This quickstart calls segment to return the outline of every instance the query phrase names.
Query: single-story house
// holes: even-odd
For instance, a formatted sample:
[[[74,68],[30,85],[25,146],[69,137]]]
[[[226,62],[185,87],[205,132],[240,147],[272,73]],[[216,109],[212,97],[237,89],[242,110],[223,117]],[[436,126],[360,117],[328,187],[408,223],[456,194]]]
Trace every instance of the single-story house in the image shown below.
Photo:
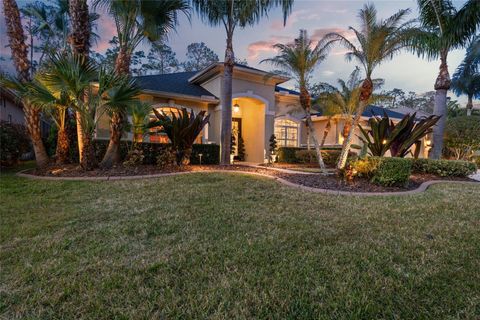
[[[247,66],[237,64],[234,69],[232,103],[233,107],[232,124],[233,132],[237,139],[240,135],[244,141],[247,162],[264,162],[269,145],[269,138],[274,133],[279,146],[299,147],[307,145],[305,121],[305,114],[300,105],[298,92],[281,87],[289,78],[282,76],[267,76],[268,72]],[[170,111],[176,108],[184,107],[198,112],[204,109],[210,116],[210,123],[206,126],[198,139],[198,143],[211,143],[220,144],[222,106],[221,93],[224,63],[215,63],[197,72],[184,72],[168,74],[142,76],[136,77],[137,83],[142,89],[140,100],[152,102],[153,108]],[[332,118],[333,123],[326,140],[325,146],[340,146],[343,142],[341,133],[343,129],[344,119],[339,115]],[[404,115],[393,111],[370,105],[363,114],[362,123],[364,124],[373,114],[382,115],[384,109],[394,121],[399,119]],[[105,115],[100,118],[96,132],[96,139],[109,139],[109,118]],[[329,118],[315,113],[313,119],[315,126],[317,138],[320,141]],[[168,138],[160,134],[147,136],[145,141],[156,142],[168,142]],[[132,134],[125,135],[125,139],[132,139]],[[354,143],[360,144],[360,140],[356,137]]]
[[[14,124],[19,124],[24,125],[25,123],[23,107],[22,103],[19,100],[15,93],[8,89],[1,87],[0,90],[0,121],[6,122]]]

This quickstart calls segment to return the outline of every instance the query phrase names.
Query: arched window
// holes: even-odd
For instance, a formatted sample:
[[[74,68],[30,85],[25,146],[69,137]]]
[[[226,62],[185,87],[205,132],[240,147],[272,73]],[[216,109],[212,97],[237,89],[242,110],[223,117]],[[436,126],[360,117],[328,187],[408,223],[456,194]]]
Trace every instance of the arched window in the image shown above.
[[[275,119],[274,133],[276,137],[279,146],[292,147],[298,147],[299,129],[299,125],[295,121],[287,119]]]

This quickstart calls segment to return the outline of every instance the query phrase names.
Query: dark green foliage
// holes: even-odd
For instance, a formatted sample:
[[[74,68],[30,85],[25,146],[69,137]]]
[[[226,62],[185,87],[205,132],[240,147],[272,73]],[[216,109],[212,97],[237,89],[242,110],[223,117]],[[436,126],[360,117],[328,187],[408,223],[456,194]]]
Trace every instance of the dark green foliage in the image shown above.
[[[452,118],[447,120],[445,132],[445,147],[446,155],[453,157],[458,160],[471,160],[477,150],[480,150],[480,116],[459,116],[461,117]]]
[[[174,151],[177,157],[177,164],[187,164],[190,162],[190,158],[192,151],[192,146],[198,136],[208,122],[210,115],[206,115],[206,111],[201,111],[196,115],[193,110],[189,113],[186,108],[180,108],[178,114],[173,112],[167,113],[153,109],[154,114],[158,118],[149,123],[149,128],[159,127],[162,132],[166,133],[171,142]]]
[[[283,163],[297,163],[299,162],[297,158],[296,157],[296,152],[300,150],[305,150],[304,148],[294,147],[280,147],[277,152],[278,157],[276,161]]]
[[[269,140],[269,158],[268,156],[269,162],[272,162],[272,159],[277,150],[277,143],[276,136],[273,134],[272,134]]]
[[[25,127],[22,125],[17,124],[13,124],[6,122],[2,121],[0,124],[0,166],[11,166],[16,164],[20,158],[22,154],[27,152],[30,150],[31,146],[29,137]]]
[[[202,154],[201,163],[206,165],[219,163],[220,147],[215,144],[193,144],[190,160],[191,164],[200,164],[200,158],[199,154]],[[149,165],[153,165],[157,164],[157,159],[160,154],[164,153],[166,149],[170,146],[169,144],[151,143],[142,142],[144,143],[137,143],[137,149],[142,150],[143,156],[143,164]],[[94,143],[97,159],[101,159],[103,156],[108,145],[108,140],[95,140]],[[131,142],[123,143],[120,146],[121,159],[126,159],[128,152],[131,148]]]
[[[356,160],[350,162],[346,170],[346,175],[353,178],[360,177],[369,179],[372,183],[384,186],[403,186],[408,183],[411,172],[412,162],[407,159],[392,157],[368,157]]]
[[[409,159],[412,163],[412,173],[422,173],[431,174],[443,177],[450,176],[465,177],[476,172],[477,168],[476,164],[472,162],[456,160],[446,160],[424,159]]]
[[[372,156],[384,156],[387,151],[390,151],[392,157],[404,157],[410,152],[410,148],[428,134],[432,132],[432,128],[441,117],[433,115],[416,121],[416,113],[405,115],[402,120],[395,124],[385,112],[383,117],[376,116],[369,118],[368,123],[371,129],[365,130],[359,125],[360,130],[363,135],[359,138],[367,145]]]
[[[230,154],[233,155],[235,154],[236,141],[235,136],[232,132],[230,144]]]
[[[240,161],[244,161],[245,159],[246,154],[244,141],[242,137],[240,135],[239,139],[237,149],[238,147],[238,158]]]
[[[310,164],[314,164],[318,163],[316,152],[315,150],[309,150],[303,149],[295,152],[295,156],[297,163]],[[338,161],[342,150],[322,150],[321,151],[324,162],[326,166],[334,167]],[[353,159],[357,157],[357,154],[353,152],[349,152],[349,159]]]

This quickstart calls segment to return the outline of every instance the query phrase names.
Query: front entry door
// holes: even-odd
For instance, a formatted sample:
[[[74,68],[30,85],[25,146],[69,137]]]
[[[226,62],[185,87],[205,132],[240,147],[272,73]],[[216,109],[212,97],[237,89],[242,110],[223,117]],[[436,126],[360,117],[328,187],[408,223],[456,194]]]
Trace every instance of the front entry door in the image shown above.
[[[242,128],[242,119],[240,118],[232,118],[232,135],[234,138],[234,148],[233,146],[234,152],[234,157],[237,161],[238,159],[238,147],[239,139],[241,138]]]

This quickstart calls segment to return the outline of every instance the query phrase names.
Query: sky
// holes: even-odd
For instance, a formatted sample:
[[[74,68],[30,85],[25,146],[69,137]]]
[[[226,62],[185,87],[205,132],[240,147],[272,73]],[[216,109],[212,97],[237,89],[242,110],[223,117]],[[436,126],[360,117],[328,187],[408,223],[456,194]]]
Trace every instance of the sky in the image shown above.
[[[366,2],[362,0],[339,1],[309,0],[295,0],[293,10],[284,26],[281,9],[274,9],[257,25],[236,30],[234,37],[234,50],[237,58],[247,59],[249,65],[267,70],[273,69],[267,64],[260,64],[261,60],[275,55],[272,45],[276,43],[289,43],[297,36],[300,29],[306,29],[313,40],[317,41],[325,34],[332,31],[345,32],[349,26],[358,27],[357,12]],[[424,60],[409,52],[402,52],[392,60],[384,63],[372,74],[376,78],[385,78],[385,89],[400,88],[406,92],[413,91],[420,93],[433,90],[433,85],[438,72],[439,62]],[[205,23],[193,12],[189,18],[182,14],[175,32],[170,33],[166,42],[177,54],[177,58],[181,61],[185,59],[186,47],[193,42],[205,42],[207,46],[214,50],[222,61],[225,48],[225,32],[223,26],[213,27]],[[355,62],[346,62],[342,48],[334,48],[326,59],[318,66],[313,77],[313,82],[328,82],[333,84],[339,78],[346,79],[355,67]],[[378,12],[378,18],[386,18],[401,9],[411,8],[410,18],[416,18],[418,14],[415,0],[373,0]],[[93,46],[94,50],[103,53],[108,47],[108,42],[116,33],[113,21],[107,14],[101,13],[96,32],[102,38]],[[7,42],[5,35],[5,24],[3,13],[0,17],[0,56],[7,57],[11,54],[6,46]],[[463,58],[466,50],[454,50],[449,53],[448,62],[451,75]],[[11,69],[11,61],[7,60],[0,63],[4,69]],[[456,1],[455,5],[460,8],[464,1]],[[19,5],[24,5],[27,1],[18,1]],[[466,98],[462,97],[457,99],[464,103]],[[148,49],[147,44],[142,44],[143,49]],[[292,87],[293,83],[289,82],[285,86]]]

